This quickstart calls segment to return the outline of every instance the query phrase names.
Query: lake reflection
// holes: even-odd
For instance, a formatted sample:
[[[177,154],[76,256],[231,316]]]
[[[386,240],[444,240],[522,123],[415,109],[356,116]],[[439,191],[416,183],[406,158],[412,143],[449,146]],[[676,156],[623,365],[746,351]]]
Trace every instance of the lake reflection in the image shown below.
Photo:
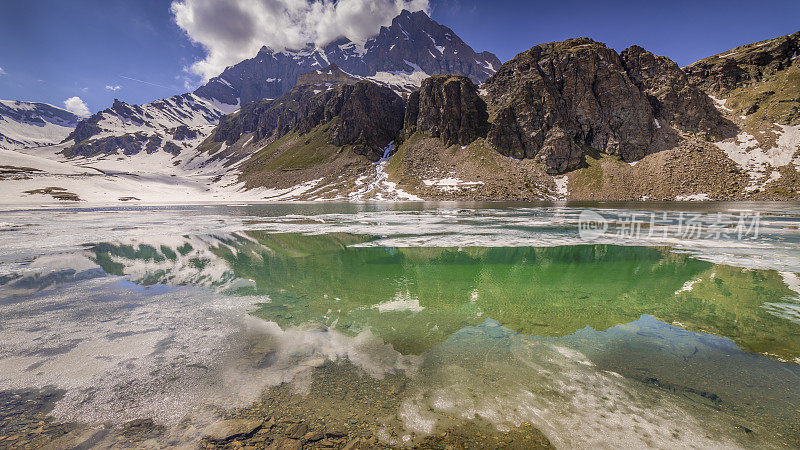
[[[81,249],[32,257],[27,269],[0,275],[0,314],[4,341],[0,346],[0,392],[52,388],[62,391],[49,414],[63,421],[122,423],[148,417],[168,428],[153,441],[159,446],[197,441],[222,411],[277,399],[312,417],[365,423],[384,444],[407,445],[474,420],[501,432],[532,424],[557,447],[711,447],[794,446],[800,444],[800,306],[796,274],[717,264],[665,247],[590,244],[528,247],[385,247],[380,235],[334,232],[313,235],[249,229],[242,231],[124,238],[85,243]],[[98,442],[121,445],[113,433]],[[271,389],[275,397],[261,398],[264,389]]]

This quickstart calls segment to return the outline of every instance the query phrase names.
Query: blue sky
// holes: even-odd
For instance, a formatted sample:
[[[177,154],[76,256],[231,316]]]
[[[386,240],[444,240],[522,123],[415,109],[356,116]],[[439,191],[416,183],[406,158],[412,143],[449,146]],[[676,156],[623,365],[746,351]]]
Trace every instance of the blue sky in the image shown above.
[[[130,103],[140,103],[184,92],[187,86],[199,83],[199,77],[185,69],[206,56],[204,49],[192,43],[186,34],[175,22],[168,0],[0,0],[0,99],[42,101],[61,106],[67,98],[77,96],[84,100],[92,112],[108,107],[115,97]],[[581,36],[591,37],[619,50],[636,43],[658,54],[666,55],[683,65],[742,44],[800,31],[800,0],[726,1],[674,1],[664,2],[622,1],[588,1],[430,0],[433,19],[450,27],[478,51],[492,50],[503,62],[536,44]]]

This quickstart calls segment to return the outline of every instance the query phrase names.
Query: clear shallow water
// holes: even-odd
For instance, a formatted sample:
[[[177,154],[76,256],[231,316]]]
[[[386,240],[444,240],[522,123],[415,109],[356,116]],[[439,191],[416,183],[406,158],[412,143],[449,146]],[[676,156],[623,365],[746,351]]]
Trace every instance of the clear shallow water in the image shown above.
[[[63,392],[49,413],[59,421],[123,423],[145,417],[167,426],[161,445],[201,438],[204,426],[227,408],[251,408],[265,389],[290,387],[299,408],[338,420],[356,414],[322,394],[333,389],[369,399],[385,387],[395,401],[367,406],[373,433],[383,442],[401,446],[467,421],[480,421],[501,432],[530,422],[557,447],[796,446],[800,441],[800,284],[799,207],[784,204],[638,205],[585,205],[609,218],[611,231],[623,226],[630,213],[657,214],[659,234],[607,235],[587,242],[577,231],[583,206],[445,204],[429,205],[299,205],[20,211],[3,212],[0,229],[0,390],[6,392],[53,387]],[[734,214],[744,211],[761,213],[759,236],[712,238],[680,237],[682,214],[697,214],[711,222],[717,213]],[[345,366],[378,384],[374,391],[363,392],[365,382],[338,377]],[[189,416],[198,428],[194,435],[181,428]]]

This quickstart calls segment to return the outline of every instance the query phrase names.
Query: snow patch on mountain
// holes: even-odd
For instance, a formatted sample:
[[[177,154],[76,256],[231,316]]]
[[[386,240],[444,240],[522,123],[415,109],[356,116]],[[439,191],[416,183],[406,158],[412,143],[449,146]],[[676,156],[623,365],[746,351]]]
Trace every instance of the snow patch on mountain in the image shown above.
[[[761,189],[768,183],[780,178],[780,174],[772,169],[790,165],[794,165],[796,169],[800,171],[800,126],[795,126],[775,124],[776,130],[772,131],[777,136],[775,146],[767,149],[763,149],[756,137],[745,131],[738,134],[736,138],[715,143],[721,150],[743,170],[747,172],[751,179],[750,183],[746,189],[750,191],[756,191]]]
[[[176,155],[161,150],[153,153],[142,152],[132,155],[98,155],[91,157],[65,158],[62,153],[67,144],[29,150],[27,154],[20,151],[1,150],[0,158],[14,170],[0,171],[0,205],[58,204],[75,201],[97,204],[113,204],[121,202],[156,204],[220,202],[239,201],[263,201],[268,199],[270,192],[262,188],[246,190],[238,178],[238,163],[228,164],[205,154],[188,152]]]
[[[81,117],[63,109],[44,103],[18,101],[0,100],[0,149],[15,149],[48,145],[59,143],[70,134],[77,124]]]

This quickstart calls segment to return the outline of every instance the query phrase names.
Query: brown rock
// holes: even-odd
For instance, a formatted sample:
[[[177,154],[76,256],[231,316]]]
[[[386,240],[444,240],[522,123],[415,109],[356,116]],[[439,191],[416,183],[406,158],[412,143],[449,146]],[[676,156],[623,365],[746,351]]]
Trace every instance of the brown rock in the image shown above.
[[[286,435],[290,438],[295,439],[299,439],[303,437],[308,431],[308,425],[302,422],[295,424],[288,427],[286,431]]]
[[[301,441],[285,437],[283,437],[275,440],[268,448],[272,450],[302,450],[303,446]]]
[[[314,442],[322,440],[325,436],[323,432],[317,431],[313,431],[306,433],[306,434],[303,438],[304,441],[309,442]]]
[[[629,78],[618,54],[604,45],[586,38],[579,38],[557,43],[538,45],[507,62],[483,86],[487,92],[491,126],[486,139],[503,154],[517,158],[534,158],[542,161],[550,173],[563,173],[581,166],[584,153],[591,150],[619,156],[624,161],[635,161],[647,154],[654,137],[654,121],[653,110],[646,97]]]
[[[233,419],[227,420],[220,420],[211,424],[205,431],[208,440],[216,442],[221,442],[230,441],[239,438],[251,436],[263,426],[263,420]]]
[[[334,422],[336,423],[329,424],[325,431],[326,436],[335,438],[339,437],[343,437],[348,435],[348,431],[344,424],[338,422]]]
[[[55,450],[81,448],[89,448],[95,446],[107,434],[108,430],[104,427],[96,427],[98,428],[81,429],[70,432],[54,440],[41,448],[45,450]]]
[[[363,442],[361,438],[356,438],[347,443],[342,449],[343,450],[351,450],[364,449],[369,447]]]

